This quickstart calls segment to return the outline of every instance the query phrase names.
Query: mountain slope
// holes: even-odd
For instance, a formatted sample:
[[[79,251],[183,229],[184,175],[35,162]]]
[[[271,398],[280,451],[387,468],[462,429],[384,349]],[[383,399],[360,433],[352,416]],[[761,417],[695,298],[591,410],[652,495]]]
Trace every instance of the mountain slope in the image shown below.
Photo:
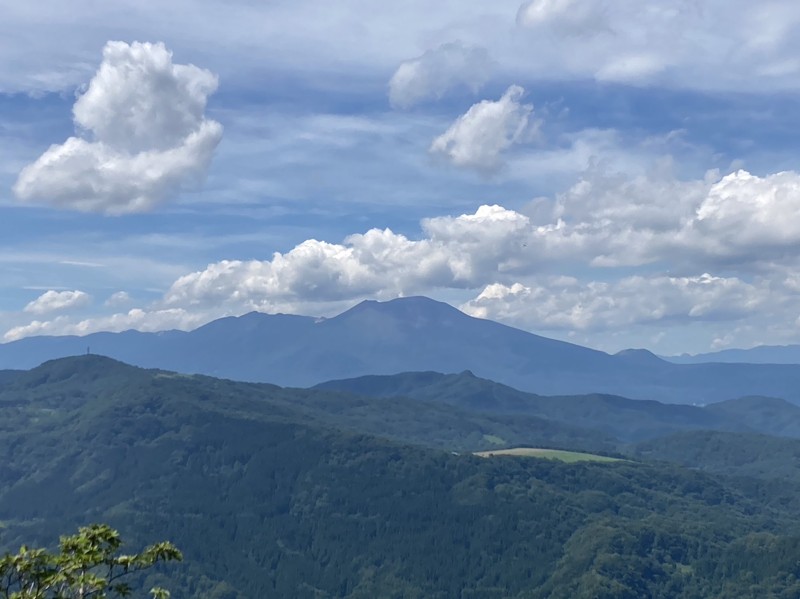
[[[619,443],[611,435],[565,423],[553,422],[534,415],[511,415],[479,413],[448,405],[410,399],[366,398],[343,393],[298,389],[285,389],[269,384],[242,383],[195,375],[182,375],[164,371],[139,369],[102,356],[91,355],[54,360],[29,371],[14,371],[0,390],[0,405],[14,405],[12,398],[21,396],[36,402],[44,410],[85,408],[86,397],[136,397],[150,394],[153,386],[167,389],[172,396],[204,398],[210,394],[249,402],[250,410],[316,425],[375,435],[398,441],[451,451],[474,451],[493,448],[499,444],[556,447],[569,446],[594,451],[614,451]],[[218,401],[216,407],[220,410],[228,404]]]
[[[480,378],[468,371],[460,374],[448,375],[432,372],[416,372],[385,376],[377,375],[330,381],[317,385],[316,389],[335,390],[367,396],[392,398],[405,397],[430,402],[442,403],[485,413],[531,415],[588,429],[595,429],[629,442],[651,439],[673,433],[694,430],[711,430],[733,432],[753,432],[785,437],[800,438],[800,407],[780,399],[764,397],[748,397],[725,401],[702,407],[658,403],[654,401],[634,400],[616,396],[593,394],[582,396],[541,396],[520,391],[502,384]]]
[[[163,580],[156,575],[144,583],[165,583],[176,597],[315,599],[319,597],[477,598],[726,597],[744,585],[757,596],[797,591],[791,572],[800,558],[797,487],[786,483],[788,501],[774,505],[764,504],[762,482],[745,485],[672,466],[627,462],[570,465],[534,458],[487,459],[405,446],[326,425],[295,404],[303,392],[336,403],[335,395],[142,370],[92,355],[52,362],[16,376],[0,392],[0,550],[25,541],[38,544],[85,521],[107,521],[135,545],[154,538],[169,538],[183,550],[186,560]]]
[[[750,396],[708,405],[706,411],[740,422],[746,423],[755,431],[775,436],[800,438],[800,407],[778,398],[756,397]]]
[[[455,372],[470,370],[477,375],[528,391],[546,395],[600,393],[675,403],[702,404],[748,395],[765,395],[800,402],[800,365],[672,364],[641,350],[614,355],[542,337],[490,321],[473,318],[446,304],[423,298],[405,298],[382,303],[367,301],[331,319],[253,313],[237,318],[225,318],[190,332],[96,334],[80,338],[32,338],[0,345],[0,368],[28,368],[53,357],[84,353],[88,349],[141,366],[293,386],[308,386],[328,380],[368,375],[427,370]]]
[[[392,376],[370,376],[328,382],[318,385],[318,389],[335,390],[371,396],[388,397],[407,397],[430,402],[440,402],[486,413],[535,415],[549,420],[602,431],[625,441],[635,441],[657,437],[684,430],[705,429],[744,431],[752,429],[741,421],[729,417],[722,413],[718,415],[694,406],[664,404],[653,401],[625,399],[621,397],[595,394],[582,396],[541,396],[520,391],[504,385],[477,377],[468,371],[454,376],[427,372],[423,373],[404,373]]]
[[[789,501],[786,495],[795,492],[780,486],[792,481],[800,480],[800,440],[774,437],[766,435],[715,431],[687,431],[639,443],[632,454],[640,458],[663,460],[698,470],[740,477],[754,477],[777,481],[770,488],[765,500],[771,502]]]

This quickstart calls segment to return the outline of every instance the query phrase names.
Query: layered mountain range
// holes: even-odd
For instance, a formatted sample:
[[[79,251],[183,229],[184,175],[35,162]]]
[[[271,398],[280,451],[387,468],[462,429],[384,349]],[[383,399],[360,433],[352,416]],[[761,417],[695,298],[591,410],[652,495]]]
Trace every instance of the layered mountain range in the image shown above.
[[[304,387],[335,379],[416,371],[455,373],[466,371],[525,391],[548,395],[600,393],[675,403],[704,404],[757,394],[800,403],[800,364],[672,363],[644,350],[628,350],[614,355],[530,333],[487,320],[470,317],[449,305],[422,297],[409,297],[386,302],[366,301],[335,317],[326,319],[292,315],[254,313],[217,320],[192,331],[97,333],[81,337],[34,337],[0,345],[0,369],[28,369],[50,359],[89,352],[106,355],[137,366],[163,368],[184,373],[198,373],[238,380]]]
[[[135,546],[156,538],[169,538],[184,551],[185,562],[135,581],[137,590],[166,585],[174,598],[249,599],[254,597],[370,599],[376,597],[443,599],[451,598],[582,599],[629,597],[797,597],[800,587],[794,574],[800,553],[800,469],[800,408],[784,401],[752,398],[722,402],[704,408],[606,396],[545,397],[522,392],[465,372],[451,376],[428,372],[332,381],[314,389],[293,389],[132,367],[101,356],[87,355],[50,361],[29,371],[0,371],[0,552],[24,543],[45,544],[82,523],[101,521],[121,530]],[[558,458],[473,456],[472,451],[508,448],[570,448]]]

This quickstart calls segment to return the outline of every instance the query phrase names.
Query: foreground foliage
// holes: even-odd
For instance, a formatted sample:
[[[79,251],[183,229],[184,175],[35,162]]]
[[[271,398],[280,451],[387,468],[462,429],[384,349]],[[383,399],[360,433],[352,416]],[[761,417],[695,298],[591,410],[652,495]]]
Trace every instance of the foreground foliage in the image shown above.
[[[42,548],[34,549],[23,546],[17,554],[7,554],[0,559],[0,596],[10,599],[99,599],[130,596],[133,592],[132,586],[122,579],[162,562],[182,559],[182,554],[170,542],[162,542],[146,547],[140,554],[118,554],[122,543],[119,533],[106,525],[97,524],[80,528],[77,534],[61,537],[57,554]],[[154,587],[149,591],[153,599],[166,599],[171,595],[164,588]]]

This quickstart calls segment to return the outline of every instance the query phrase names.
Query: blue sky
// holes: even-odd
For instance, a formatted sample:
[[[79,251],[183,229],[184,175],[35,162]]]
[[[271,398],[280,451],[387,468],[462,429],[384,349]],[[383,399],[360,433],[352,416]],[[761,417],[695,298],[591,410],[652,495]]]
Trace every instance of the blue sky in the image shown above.
[[[396,5],[352,0],[337,2],[133,2],[43,1],[31,7],[0,0],[0,299],[0,336],[5,342],[35,334],[80,334],[101,330],[192,328],[217,317],[256,310],[331,316],[363,299],[422,294],[447,301],[469,313],[609,351],[640,346],[665,354],[800,341],[800,179],[797,162],[800,6],[790,2],[578,0],[404,2]]]

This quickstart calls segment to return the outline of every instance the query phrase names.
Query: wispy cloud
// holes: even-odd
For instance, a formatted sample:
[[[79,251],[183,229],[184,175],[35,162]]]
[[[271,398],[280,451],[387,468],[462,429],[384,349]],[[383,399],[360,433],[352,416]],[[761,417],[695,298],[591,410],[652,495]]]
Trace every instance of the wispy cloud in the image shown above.
[[[78,290],[66,291],[49,290],[29,303],[24,308],[24,312],[39,315],[49,314],[57,312],[61,312],[88,305],[91,301],[91,297],[87,293]]]
[[[475,93],[488,81],[494,65],[486,49],[474,46],[468,46],[458,41],[443,44],[426,52],[419,57],[403,62],[396,70],[389,83],[389,100],[393,107],[406,109],[426,100],[439,99],[455,88],[464,87]]]

